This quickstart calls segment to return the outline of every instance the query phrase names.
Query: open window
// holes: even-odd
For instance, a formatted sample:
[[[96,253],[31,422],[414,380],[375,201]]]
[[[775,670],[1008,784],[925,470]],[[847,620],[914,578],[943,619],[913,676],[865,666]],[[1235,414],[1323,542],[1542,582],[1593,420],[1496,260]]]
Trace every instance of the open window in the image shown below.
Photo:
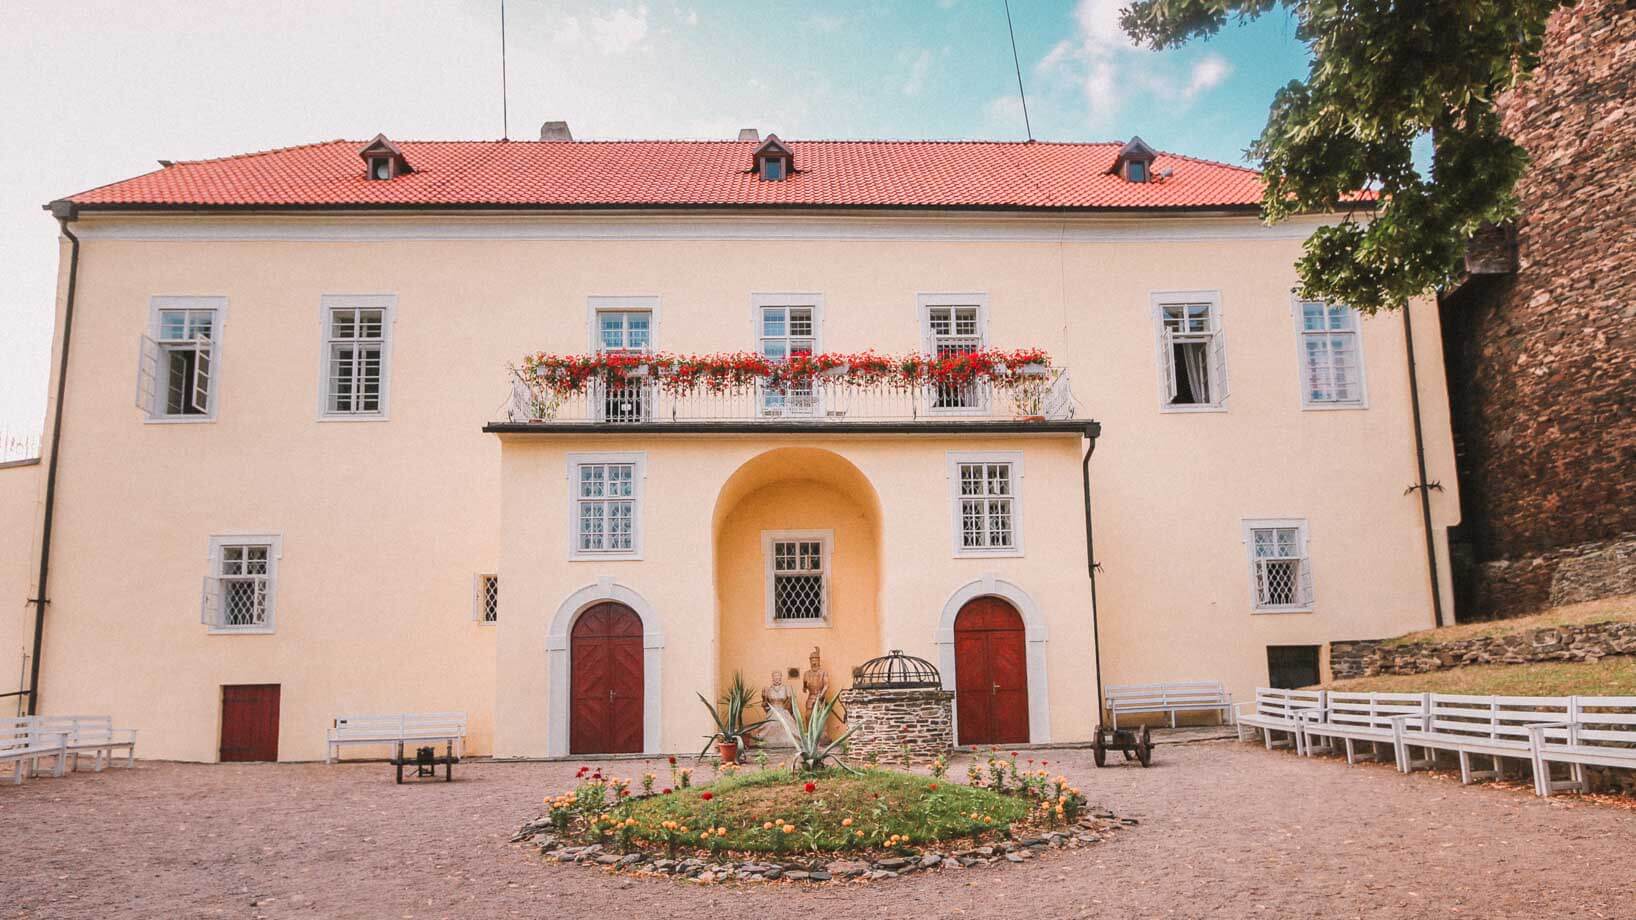
[[[1176,292],[1154,296],[1154,315],[1162,393],[1162,407],[1168,410],[1222,409],[1228,395],[1225,336],[1222,325],[1219,297],[1213,292]]]
[[[217,364],[217,344],[225,303],[220,297],[167,297],[154,300],[149,334],[140,337],[136,405],[151,420],[184,421],[205,421],[214,417],[214,395]]]
[[[400,149],[382,134],[378,134],[375,138],[359,150],[359,155],[366,163],[366,179],[373,181],[387,181],[412,171],[406,158]]]
[[[1312,569],[1307,547],[1307,523],[1299,519],[1245,521],[1245,539],[1249,556],[1251,585],[1255,610],[1267,612],[1303,612],[1312,610],[1314,599]]]
[[[203,582],[200,620],[214,632],[271,633],[274,627],[278,561],[281,555],[281,537],[274,535],[213,536],[210,541],[209,572]]]

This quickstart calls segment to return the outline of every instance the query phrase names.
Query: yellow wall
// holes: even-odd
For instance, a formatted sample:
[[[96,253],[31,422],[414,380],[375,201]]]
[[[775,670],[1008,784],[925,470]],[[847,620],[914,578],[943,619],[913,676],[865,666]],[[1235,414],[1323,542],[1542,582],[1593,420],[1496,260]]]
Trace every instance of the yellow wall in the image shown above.
[[[38,559],[34,552],[38,542],[38,497],[43,467],[37,462],[0,463],[0,693],[27,688],[27,677],[23,667],[25,655],[30,654],[34,628],[34,609],[28,602],[32,597]],[[0,698],[0,716],[12,714],[16,709],[18,697]]]
[[[651,440],[646,560],[597,564],[567,560],[565,451],[633,449],[622,438],[500,438],[480,433],[505,396],[503,367],[525,350],[585,351],[589,296],[643,294],[660,298],[657,346],[671,351],[752,349],[751,294],[792,290],[822,293],[821,348],[896,351],[921,347],[917,293],[980,291],[989,303],[988,340],[997,347],[1042,346],[1070,368],[1081,412],[1106,426],[1092,463],[1108,680],[1222,677],[1241,699],[1266,679],[1265,644],[1386,635],[1431,623],[1418,500],[1402,493],[1415,477],[1400,318],[1366,321],[1367,410],[1303,411],[1290,289],[1305,223],[1265,229],[1252,218],[673,216],[86,218],[65,419],[43,701],[47,711],[100,711],[142,731],[142,756],[214,760],[222,683],[282,683],[281,757],[319,758],[328,721],[344,712],[462,709],[472,714],[474,752],[539,753],[546,749],[545,627],[564,598],[603,577],[633,581],[666,615],[664,748],[696,750],[706,717],[691,694],[714,684],[726,667],[715,641],[712,525],[723,486],[743,463],[792,439]],[[1079,497],[1079,443],[1052,439],[987,446],[1028,451],[1027,557],[978,560],[952,558],[944,456],[971,439],[812,438],[800,443],[847,457],[880,496],[880,645],[930,657],[940,607],[956,587],[988,573],[1026,586],[1050,617],[1051,733],[1060,741],[1087,735],[1095,692]],[[146,424],[130,400],[139,338],[154,294],[220,294],[230,302],[219,336],[218,420],[205,424]],[[389,421],[317,422],[321,296],[336,293],[395,293]],[[1222,292],[1232,393],[1225,413],[1161,414],[1149,293],[1202,287]],[[199,587],[211,534],[278,533],[283,539],[276,635],[211,636],[199,622]],[[1309,518],[1318,606],[1312,614],[1253,615],[1240,520],[1272,515]],[[1415,313],[1431,477],[1445,484],[1431,499],[1439,532],[1458,518],[1436,319],[1423,303]],[[502,572],[501,623],[486,627],[470,620],[472,574]]]

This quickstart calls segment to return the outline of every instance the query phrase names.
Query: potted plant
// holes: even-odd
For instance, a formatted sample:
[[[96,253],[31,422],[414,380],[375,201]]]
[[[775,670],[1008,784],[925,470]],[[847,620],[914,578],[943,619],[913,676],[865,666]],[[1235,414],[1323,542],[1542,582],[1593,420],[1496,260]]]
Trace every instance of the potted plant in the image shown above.
[[[707,743],[698,756],[703,758],[714,744],[723,764],[736,763],[750,733],[768,723],[768,718],[748,724],[744,722],[744,714],[754,697],[756,691],[746,686],[740,673],[735,672],[731,685],[719,703],[713,703],[700,694],[696,694],[710,713],[717,727],[716,731],[707,737]]]

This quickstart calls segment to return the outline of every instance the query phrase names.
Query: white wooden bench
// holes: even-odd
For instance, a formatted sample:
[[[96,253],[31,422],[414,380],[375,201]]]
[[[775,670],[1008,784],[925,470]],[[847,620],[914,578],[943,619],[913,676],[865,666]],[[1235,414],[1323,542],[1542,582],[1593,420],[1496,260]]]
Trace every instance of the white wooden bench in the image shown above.
[[[1357,744],[1362,743],[1369,745],[1363,757],[1380,762],[1380,749],[1383,744],[1396,752],[1396,734],[1392,720],[1396,716],[1425,714],[1427,702],[1426,694],[1327,691],[1323,707],[1297,711],[1305,754],[1311,756],[1318,750],[1332,750],[1336,741],[1342,742],[1348,764],[1355,764],[1359,758]]]
[[[63,777],[68,757],[66,733],[59,732],[51,733],[43,732],[21,719],[0,719],[0,763],[10,762],[13,766],[13,784],[20,784],[28,777],[38,772],[40,759],[47,757],[55,758],[54,776]]]
[[[1255,701],[1236,704],[1235,721],[1240,741],[1247,740],[1249,733],[1259,729],[1262,733],[1267,748],[1290,746],[1301,752],[1303,745],[1301,733],[1302,725],[1297,713],[1303,710],[1320,709],[1324,706],[1325,691],[1257,688]],[[1274,732],[1286,733],[1290,738],[1285,741],[1275,741]]]
[[[1588,765],[1636,770],[1636,697],[1571,697],[1566,718],[1560,722],[1531,724],[1526,726],[1535,777],[1536,792],[1543,797],[1568,789],[1583,791],[1588,789],[1583,768]],[[1555,762],[1569,765],[1569,779],[1565,782],[1552,780],[1550,767]]]
[[[432,712],[337,716],[328,732],[326,763],[332,763],[340,759],[341,747],[351,745],[392,745],[395,758],[401,760],[404,745],[413,742],[443,742],[449,744],[453,755],[457,760],[462,754],[467,721],[465,712]]]
[[[1233,716],[1233,706],[1229,694],[1222,683],[1217,681],[1194,681],[1129,685],[1111,685],[1106,688],[1105,693],[1113,728],[1117,729],[1120,714],[1168,714],[1171,727],[1176,727],[1176,715],[1181,712],[1201,712],[1214,711],[1221,715],[1223,722],[1231,724]]]
[[[93,770],[99,772],[111,763],[115,752],[121,750],[126,752],[127,767],[134,767],[134,749],[137,732],[133,729],[115,729],[110,716],[53,715],[30,717],[34,726],[42,732],[67,734],[67,749],[70,759],[69,772],[77,770],[79,754],[86,753],[93,755]]]
[[[1423,713],[1391,716],[1395,734],[1394,742],[1400,771],[1407,773],[1419,767],[1432,767],[1435,750],[1454,752],[1459,760],[1462,784],[1469,784],[1475,779],[1504,777],[1504,757],[1526,761],[1534,775],[1536,791],[1540,789],[1541,774],[1534,766],[1531,726],[1539,729],[1547,740],[1566,740],[1571,697],[1524,697],[1427,694]],[[1471,758],[1475,755],[1489,758],[1490,770],[1473,770]],[[1418,747],[1425,756],[1417,759],[1412,755]]]

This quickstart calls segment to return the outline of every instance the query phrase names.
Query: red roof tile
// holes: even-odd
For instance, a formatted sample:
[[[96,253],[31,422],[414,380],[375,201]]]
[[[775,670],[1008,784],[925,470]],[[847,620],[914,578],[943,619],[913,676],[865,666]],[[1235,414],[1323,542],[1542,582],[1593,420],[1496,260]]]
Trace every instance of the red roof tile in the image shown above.
[[[745,207],[1089,209],[1192,209],[1253,207],[1260,201],[1261,179],[1254,170],[1164,153],[1153,163],[1153,182],[1132,184],[1109,172],[1121,143],[862,141],[789,141],[798,170],[782,182],[762,182],[749,171],[755,142],[719,141],[405,141],[397,144],[414,171],[387,181],[367,181],[358,142],[340,140],[218,159],[177,163],[148,174],[72,195],[70,200],[86,208],[205,207],[245,208],[498,207],[541,208],[651,207]]]

